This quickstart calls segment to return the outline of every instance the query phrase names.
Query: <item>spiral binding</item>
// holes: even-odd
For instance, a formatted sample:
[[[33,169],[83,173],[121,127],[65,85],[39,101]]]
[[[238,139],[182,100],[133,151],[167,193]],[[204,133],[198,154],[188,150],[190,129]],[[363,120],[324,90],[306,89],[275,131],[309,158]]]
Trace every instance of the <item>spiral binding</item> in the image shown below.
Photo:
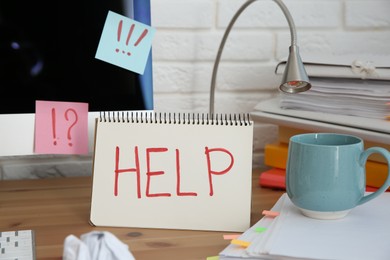
[[[241,126],[248,126],[253,124],[249,114],[219,114],[197,113],[184,113],[156,112],[118,111],[102,111],[99,115],[99,121],[102,122],[125,123],[135,123],[158,124],[169,124],[202,125],[218,125]]]

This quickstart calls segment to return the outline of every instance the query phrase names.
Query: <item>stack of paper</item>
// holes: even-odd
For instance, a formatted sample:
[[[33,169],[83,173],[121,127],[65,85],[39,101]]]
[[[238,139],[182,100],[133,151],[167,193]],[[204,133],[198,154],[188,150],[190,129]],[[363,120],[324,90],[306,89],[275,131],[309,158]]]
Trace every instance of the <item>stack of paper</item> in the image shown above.
[[[339,114],[358,116],[369,118],[385,119],[390,116],[390,81],[369,80],[349,79],[323,78],[310,78],[312,87],[309,91],[297,94],[282,94],[280,107],[284,109],[292,109]]]
[[[390,140],[389,136],[390,132],[389,122],[381,119],[368,118],[364,118],[357,116],[348,116],[340,114],[331,114],[319,112],[307,111],[288,109],[281,109],[279,105],[280,100],[280,96],[260,102],[256,106],[251,114],[251,116],[255,121],[296,128],[304,129],[310,132],[334,132],[355,135],[367,141],[375,142],[381,144],[390,144]]]
[[[390,80],[390,65],[389,61],[390,57],[389,55],[375,55],[366,53],[357,56],[348,54],[333,56],[327,55],[305,56],[303,61],[306,71],[310,77],[323,77],[346,78],[364,79],[385,80]],[[286,57],[276,67],[275,73],[282,75],[286,66]]]
[[[332,114],[338,114],[363,117],[367,118],[390,119],[390,66],[384,66],[386,60],[381,57],[371,57],[371,61],[362,61],[354,59],[351,57],[340,57],[333,62],[328,59],[316,57],[317,62],[304,62],[312,87],[309,91],[297,94],[282,94],[280,107],[284,109],[290,109],[321,112]],[[284,66],[283,62],[277,65],[276,72],[278,74],[282,73]],[[344,63],[340,62],[344,59]]]
[[[247,247],[231,244],[224,249],[219,255],[220,260],[244,259],[249,260],[265,259],[270,260],[295,260],[299,259],[314,260],[365,260],[369,259],[382,260],[390,260],[390,222],[388,218],[390,211],[390,193],[384,193],[377,198],[355,208],[344,218],[336,220],[321,220],[313,219],[303,216],[297,208],[293,206],[287,194],[283,194],[271,210],[280,212],[278,217],[264,217],[241,235],[238,239],[250,243]]]

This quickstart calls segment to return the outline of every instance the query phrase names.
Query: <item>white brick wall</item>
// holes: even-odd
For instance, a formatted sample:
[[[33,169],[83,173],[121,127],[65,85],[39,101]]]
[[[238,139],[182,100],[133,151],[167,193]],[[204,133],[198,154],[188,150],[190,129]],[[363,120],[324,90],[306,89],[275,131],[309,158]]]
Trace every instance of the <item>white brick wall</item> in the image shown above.
[[[156,111],[197,112],[208,112],[209,104],[209,91],[213,64],[221,38],[231,18],[245,0],[151,0],[152,24],[157,30],[152,49],[153,58],[154,102]],[[278,6],[272,1],[262,0],[251,4],[239,17],[229,37],[223,52],[218,72],[215,106],[216,113],[250,112],[259,101],[267,99],[277,94],[280,78],[273,73],[278,60],[287,55],[290,42],[290,34],[286,20]],[[390,1],[386,0],[284,0],[292,15],[297,26],[298,42],[302,58],[318,54],[333,56],[347,54],[358,55],[362,54],[390,55]],[[50,166],[51,158],[32,162],[28,160],[2,159],[0,170],[3,178],[36,178],[44,176],[39,174],[31,174],[46,172],[48,176],[65,176],[77,174],[84,175],[91,173],[91,159],[73,157],[75,162],[72,166],[68,159],[59,158],[54,161],[61,166]],[[263,158],[263,148],[265,144],[277,140],[277,130],[275,126],[256,122],[254,140],[254,166],[261,165]]]
[[[232,17],[245,0],[152,0],[152,25],[158,29],[153,44],[154,74],[154,101],[156,111],[208,112],[209,100],[209,91],[213,64],[223,33]],[[280,80],[273,72],[278,59],[287,56],[290,43],[290,34],[286,19],[277,5],[272,1],[261,0],[251,4],[241,15],[236,22],[223,51],[216,84],[215,112],[250,112],[255,104],[276,94]],[[388,55],[390,60],[390,1],[386,0],[284,0],[291,13],[297,28],[298,43],[302,57],[321,54],[331,56],[347,54],[365,54]],[[277,127],[270,125],[266,125],[256,122],[254,141],[254,165],[260,165],[263,160],[263,148],[265,144],[277,140]]]

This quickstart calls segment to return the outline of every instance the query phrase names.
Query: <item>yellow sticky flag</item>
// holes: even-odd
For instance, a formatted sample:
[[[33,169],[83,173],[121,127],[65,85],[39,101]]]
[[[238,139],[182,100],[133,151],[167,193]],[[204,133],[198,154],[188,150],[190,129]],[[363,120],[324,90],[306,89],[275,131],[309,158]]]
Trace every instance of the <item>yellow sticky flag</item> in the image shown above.
[[[250,242],[245,241],[236,239],[232,239],[231,242],[231,244],[240,245],[238,246],[248,247],[250,244]]]

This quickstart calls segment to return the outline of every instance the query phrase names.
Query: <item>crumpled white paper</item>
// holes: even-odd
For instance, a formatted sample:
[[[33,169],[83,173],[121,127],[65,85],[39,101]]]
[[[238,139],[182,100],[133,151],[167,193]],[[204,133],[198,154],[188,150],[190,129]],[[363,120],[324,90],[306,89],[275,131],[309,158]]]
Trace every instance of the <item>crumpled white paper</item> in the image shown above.
[[[91,231],[91,232],[81,235],[80,239],[73,235],[69,235],[65,238],[64,245],[63,256],[63,260],[135,260],[127,245],[120,241],[116,236],[109,232],[105,231]]]

